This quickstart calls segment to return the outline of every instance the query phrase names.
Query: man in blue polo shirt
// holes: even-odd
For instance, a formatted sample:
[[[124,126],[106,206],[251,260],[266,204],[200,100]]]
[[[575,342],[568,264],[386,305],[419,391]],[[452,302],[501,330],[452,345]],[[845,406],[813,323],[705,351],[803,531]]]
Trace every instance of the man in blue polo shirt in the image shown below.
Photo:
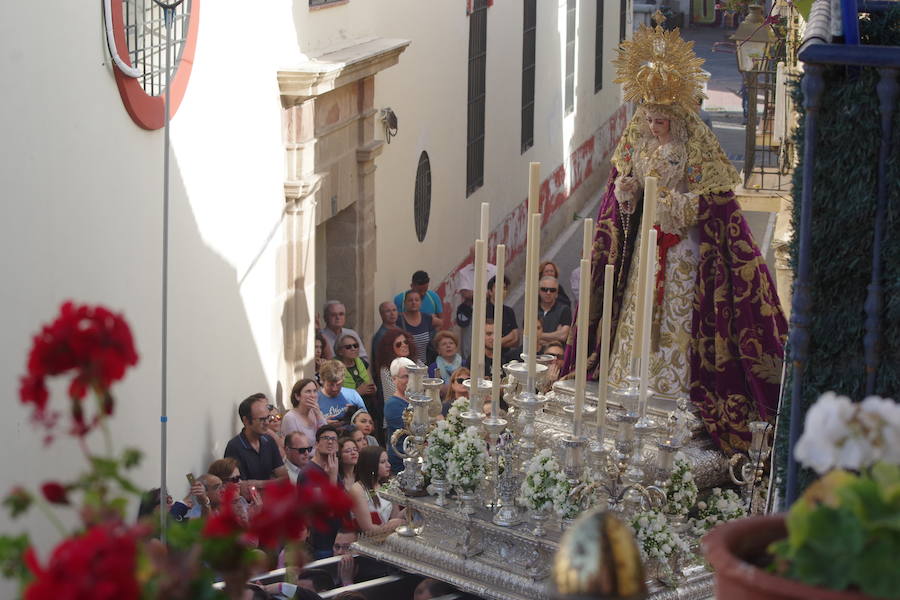
[[[441,300],[437,293],[429,289],[430,279],[427,272],[420,270],[413,273],[409,290],[418,292],[421,297],[421,302],[420,311],[430,317],[434,326],[439,329],[443,327],[443,305]],[[399,311],[404,313],[404,307],[405,291],[397,294],[394,299],[394,303]]]
[[[241,402],[237,411],[244,426],[240,433],[229,441],[226,446],[224,456],[237,460],[241,478],[241,493],[249,492],[251,486],[261,487],[268,479],[287,477],[287,472],[275,441],[266,433],[270,415],[266,394],[258,393],[250,396]]]
[[[343,387],[345,372],[345,366],[339,360],[330,360],[323,363],[319,371],[320,380],[322,385],[318,393],[318,405],[323,415],[328,423],[334,425],[347,422],[349,419],[341,419],[346,415],[347,407],[352,405],[365,410],[365,405],[359,393],[354,389]]]

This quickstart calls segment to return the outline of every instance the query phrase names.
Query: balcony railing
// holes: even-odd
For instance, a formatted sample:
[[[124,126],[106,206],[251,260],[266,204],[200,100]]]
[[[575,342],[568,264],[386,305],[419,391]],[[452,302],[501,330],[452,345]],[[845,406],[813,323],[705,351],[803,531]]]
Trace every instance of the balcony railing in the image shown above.
[[[865,367],[865,395],[875,394],[876,375],[881,361],[883,290],[883,253],[888,207],[888,160],[891,155],[892,124],[900,86],[900,46],[852,45],[853,35],[847,35],[848,44],[831,43],[831,16],[828,0],[816,0],[799,54],[800,61],[805,64],[805,72],[801,81],[805,111],[802,179],[803,183],[799,211],[798,244],[791,324],[790,350],[793,364],[788,455],[786,501],[791,505],[799,493],[798,466],[793,457],[793,448],[801,432],[803,413],[803,371],[809,366],[810,326],[813,307],[811,301],[811,234],[812,226],[814,169],[818,145],[817,135],[822,95],[825,88],[824,74],[826,67],[838,65],[854,68],[869,67],[877,70],[879,79],[875,92],[878,96],[881,133],[879,144],[874,220],[872,230],[871,276],[864,305],[865,317],[865,332],[863,340]],[[873,14],[886,13],[897,2],[865,2],[859,4],[858,11]],[[856,31],[854,22],[848,31]],[[847,150],[828,148],[831,152]]]

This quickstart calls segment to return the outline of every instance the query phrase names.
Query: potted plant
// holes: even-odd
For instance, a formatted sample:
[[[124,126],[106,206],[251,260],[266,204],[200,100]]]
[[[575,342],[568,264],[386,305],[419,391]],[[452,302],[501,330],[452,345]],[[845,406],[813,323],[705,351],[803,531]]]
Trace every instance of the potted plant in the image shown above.
[[[820,398],[807,414],[804,432],[795,449],[795,459],[822,475],[785,514],[736,520],[716,527],[703,540],[704,554],[715,571],[717,595],[733,600],[761,598],[776,599],[816,598],[823,600],[876,598],[900,599],[900,465],[900,406],[891,400],[871,397],[858,404],[851,403],[849,399],[828,392]]]

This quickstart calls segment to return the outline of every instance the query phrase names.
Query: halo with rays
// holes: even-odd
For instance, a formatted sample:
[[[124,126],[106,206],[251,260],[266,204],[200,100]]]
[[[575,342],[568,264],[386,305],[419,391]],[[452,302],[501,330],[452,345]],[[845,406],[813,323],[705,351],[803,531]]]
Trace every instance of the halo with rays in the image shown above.
[[[655,17],[657,25],[651,28],[643,24],[630,40],[623,41],[619,49],[618,57],[612,61],[616,67],[617,77],[613,82],[623,84],[625,100],[651,104],[671,105],[680,104],[686,107],[694,107],[705,97],[701,89],[706,78],[701,68],[705,60],[697,57],[693,50],[693,42],[688,42],[681,38],[679,29],[665,31],[660,24],[664,19],[658,11]]]

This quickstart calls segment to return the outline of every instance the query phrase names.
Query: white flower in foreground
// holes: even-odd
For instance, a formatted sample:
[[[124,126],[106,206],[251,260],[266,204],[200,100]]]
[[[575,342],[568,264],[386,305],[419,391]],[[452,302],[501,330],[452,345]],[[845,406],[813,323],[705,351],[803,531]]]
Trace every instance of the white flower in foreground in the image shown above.
[[[807,413],[803,433],[794,449],[795,457],[799,462],[821,474],[838,467],[853,470],[860,470],[882,460],[900,465],[900,407],[892,400],[872,396],[855,405],[848,398],[829,391],[820,397]]]

